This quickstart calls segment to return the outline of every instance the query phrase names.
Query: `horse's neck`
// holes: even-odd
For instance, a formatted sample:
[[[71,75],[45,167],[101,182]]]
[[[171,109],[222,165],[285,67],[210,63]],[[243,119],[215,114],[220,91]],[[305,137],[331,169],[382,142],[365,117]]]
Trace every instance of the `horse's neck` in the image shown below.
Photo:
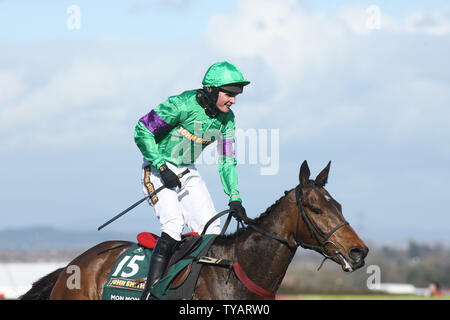
[[[263,235],[248,227],[248,231],[241,235],[238,242],[238,259],[239,263],[253,281],[268,290],[277,290],[296,251],[281,242]],[[271,234],[287,240],[292,240],[292,215],[296,213],[291,210],[296,210],[295,200],[292,199],[292,194],[289,194],[280,200],[278,204],[272,207],[270,213],[259,219],[258,226],[265,231]]]

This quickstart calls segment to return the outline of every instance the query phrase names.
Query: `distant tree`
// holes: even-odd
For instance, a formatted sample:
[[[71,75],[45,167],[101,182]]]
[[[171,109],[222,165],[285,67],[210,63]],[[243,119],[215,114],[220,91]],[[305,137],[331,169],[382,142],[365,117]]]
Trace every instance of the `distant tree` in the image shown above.
[[[421,248],[414,240],[410,240],[408,243],[407,255],[409,259],[419,258],[421,253]]]

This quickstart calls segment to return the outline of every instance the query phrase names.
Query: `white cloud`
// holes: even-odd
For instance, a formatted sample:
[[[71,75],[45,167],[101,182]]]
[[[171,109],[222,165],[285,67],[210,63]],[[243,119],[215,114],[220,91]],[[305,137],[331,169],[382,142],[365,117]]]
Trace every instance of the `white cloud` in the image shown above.
[[[396,19],[386,12],[382,6],[372,5],[369,6],[347,6],[340,9],[338,15],[352,33],[360,35],[369,35],[373,32],[387,32],[397,34],[408,34],[412,35],[419,34],[435,36],[446,36],[450,34],[450,8],[444,7],[434,11],[428,12],[409,12],[404,19]]]
[[[105,108],[105,104],[112,104],[112,109],[117,106],[112,102],[120,96],[120,86],[117,78],[110,66],[100,61],[80,59],[75,61],[65,69],[58,70],[55,74],[51,75],[49,80],[39,86],[22,90],[21,95],[15,99],[6,101],[0,110],[0,127],[2,146],[2,151],[18,148],[29,148],[54,144],[68,148],[76,146],[82,137],[88,141],[104,134],[104,127],[110,126],[112,121],[118,121],[113,112],[106,112],[99,114],[99,109]],[[87,112],[95,116],[87,125],[82,115]],[[13,79],[19,75],[15,74],[8,78]],[[89,130],[95,126],[99,131]],[[26,77],[31,75],[23,74],[22,79]],[[85,134],[90,131],[89,137]]]
[[[191,88],[186,86],[193,82],[193,69],[196,64],[191,62],[201,59],[199,55],[189,54],[175,50],[181,44],[154,46],[144,42],[122,43],[107,40],[97,42],[95,47],[91,47],[89,42],[78,41],[75,49],[71,46],[65,47],[58,42],[48,45],[46,50],[39,48],[40,66],[35,65],[35,55],[25,56],[22,60],[14,59],[11,68],[4,71],[0,70],[0,153],[19,149],[40,147],[62,149],[84,147],[95,145],[130,145],[134,125],[143,114],[164,100],[169,96]],[[24,52],[24,47],[18,45],[8,51]],[[198,70],[197,76],[201,76],[202,70]],[[179,71],[185,69],[181,77]]]
[[[92,104],[99,100],[106,99],[111,99],[118,94],[118,88],[114,81],[110,70],[102,63],[98,61],[77,61],[67,70],[61,70],[54,74],[49,82],[38,88],[24,95],[20,101],[8,104],[1,109],[1,127],[4,131],[19,124],[19,123],[26,126],[37,122],[41,119],[47,119],[59,115],[66,114],[78,108],[88,107]]]
[[[380,29],[371,29],[370,18],[374,11],[362,6],[342,7],[335,16],[309,12],[294,1],[239,1],[236,13],[226,15],[222,14],[212,17],[206,38],[218,51],[227,53],[231,59],[246,61],[260,59],[276,78],[269,94],[265,92],[266,100],[255,103],[249,102],[237,109],[241,124],[281,128],[281,139],[305,140],[323,137],[333,132],[351,129],[361,135],[370,135],[377,131],[381,140],[393,138],[407,140],[424,133],[430,135],[434,124],[450,116],[447,106],[450,100],[450,93],[444,89],[450,71],[442,65],[444,61],[435,60],[434,54],[438,51],[443,59],[449,51],[449,46],[442,47],[439,40],[428,41],[428,47],[421,47],[411,35],[427,36],[446,35],[447,14],[441,13],[409,14],[404,20],[396,20],[380,8]],[[433,28],[418,25],[416,16],[432,18]],[[441,126],[441,133],[449,134],[447,126]],[[255,78],[251,85],[257,87],[261,79]]]
[[[450,34],[450,9],[446,8],[441,11],[427,12],[416,12],[411,14],[405,19],[404,23],[406,31],[413,33],[426,34],[436,36],[445,36]]]
[[[310,67],[320,68],[324,59],[333,54],[330,50],[334,43],[341,42],[343,34],[342,27],[332,22],[330,17],[320,14],[311,14],[306,12],[294,1],[263,1],[251,0],[238,2],[238,7],[235,14],[214,16],[211,20],[208,29],[207,36],[210,43],[220,51],[232,56],[247,58],[260,57],[278,78],[278,89],[280,90],[293,79],[297,78]]]
[[[140,116],[169,96],[198,86],[208,65],[219,60],[226,59],[236,63],[252,83],[239,98],[234,110],[238,117],[238,125],[243,128],[281,128],[281,140],[299,139],[303,141],[345,128],[364,129],[366,135],[372,127],[382,131],[385,136],[407,139],[418,134],[417,127],[424,131],[446,118],[449,94],[445,88],[449,70],[441,67],[438,60],[431,56],[431,52],[448,52],[448,46],[439,47],[439,39],[428,41],[428,47],[417,47],[412,34],[428,37],[435,35],[445,36],[447,16],[444,12],[414,13],[401,20],[394,19],[381,9],[381,29],[373,30],[367,27],[367,7],[358,6],[341,8],[335,16],[307,11],[295,1],[274,1],[248,0],[239,2],[235,12],[212,16],[206,32],[206,44],[192,43],[150,43],[138,40],[126,42],[112,41],[80,42],[73,46],[56,43],[38,51],[42,65],[36,66],[36,58],[27,62],[27,56],[23,55],[13,64],[0,70],[0,151],[26,147],[103,144],[107,134],[115,144],[129,144],[130,129]],[[432,18],[434,28],[425,27],[425,17]],[[446,126],[440,125],[440,131],[446,134]],[[27,46],[26,50],[33,53],[33,46]],[[17,52],[23,52],[24,48],[16,47]],[[431,106],[424,101],[435,101]],[[416,50],[414,55],[409,54],[412,49]]]
[[[22,78],[22,73],[18,70],[6,70],[4,71],[0,70],[0,107],[7,102],[20,94],[24,91],[25,87]]]

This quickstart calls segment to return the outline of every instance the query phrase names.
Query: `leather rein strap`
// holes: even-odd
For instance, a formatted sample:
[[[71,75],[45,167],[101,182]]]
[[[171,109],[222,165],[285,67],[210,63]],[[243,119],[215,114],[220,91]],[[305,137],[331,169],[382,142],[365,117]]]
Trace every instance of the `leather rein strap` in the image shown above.
[[[306,249],[312,249],[322,254],[328,258],[335,256],[336,252],[331,256],[326,253],[326,246],[330,244],[337,249],[337,245],[333,242],[329,240],[331,236],[341,228],[349,223],[345,220],[334,228],[329,233],[324,233],[311,219],[307,213],[302,203],[301,188],[299,184],[295,189],[296,200],[298,208],[296,232],[294,242],[281,238],[276,235],[267,232],[256,225],[251,218],[244,222],[251,228],[263,235],[278,241],[295,250],[300,246]],[[308,244],[303,241],[299,240],[299,228],[302,217],[310,232],[317,241],[318,245],[314,245]],[[311,190],[306,193],[304,199],[308,195]]]

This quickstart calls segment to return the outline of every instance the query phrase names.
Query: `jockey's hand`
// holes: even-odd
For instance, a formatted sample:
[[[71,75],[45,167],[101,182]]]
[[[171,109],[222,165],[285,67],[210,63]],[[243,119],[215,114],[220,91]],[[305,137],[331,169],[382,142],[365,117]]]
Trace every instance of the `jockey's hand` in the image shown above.
[[[249,220],[246,214],[246,210],[245,209],[240,201],[233,201],[229,203],[229,206],[232,211],[232,214],[236,219],[241,220],[245,222]]]
[[[168,168],[166,164],[164,164],[159,168],[159,172],[164,184],[167,188],[172,188],[177,186],[181,189],[181,183],[178,177],[172,170]]]

